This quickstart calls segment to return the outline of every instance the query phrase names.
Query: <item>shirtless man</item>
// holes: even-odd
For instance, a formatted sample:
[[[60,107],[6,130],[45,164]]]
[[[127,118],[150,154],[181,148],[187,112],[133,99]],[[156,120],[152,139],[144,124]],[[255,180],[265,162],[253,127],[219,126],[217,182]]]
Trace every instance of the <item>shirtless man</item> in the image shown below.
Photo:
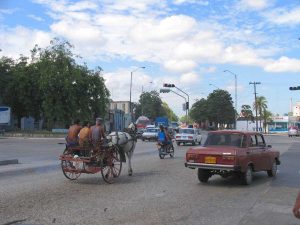
[[[97,118],[96,120],[96,124],[90,128],[90,131],[89,138],[92,142],[93,143],[97,143],[101,141],[105,138],[105,133],[104,128],[102,124],[103,120],[102,118]]]
[[[71,146],[78,145],[78,135],[81,129],[80,122],[80,121],[81,120],[77,119],[74,124],[70,126],[66,140],[68,145]]]

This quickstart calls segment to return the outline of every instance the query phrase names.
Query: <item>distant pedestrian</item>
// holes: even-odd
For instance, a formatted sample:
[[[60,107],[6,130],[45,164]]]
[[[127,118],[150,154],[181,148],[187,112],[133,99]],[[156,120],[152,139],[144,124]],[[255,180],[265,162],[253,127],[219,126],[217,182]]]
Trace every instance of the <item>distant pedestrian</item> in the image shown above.
[[[80,121],[81,120],[77,119],[74,124],[69,127],[68,134],[66,138],[67,144],[69,146],[73,146],[78,145],[78,135],[82,127],[80,125]]]
[[[300,219],[300,192],[299,192],[297,197],[296,200],[293,210],[294,215],[296,218]]]

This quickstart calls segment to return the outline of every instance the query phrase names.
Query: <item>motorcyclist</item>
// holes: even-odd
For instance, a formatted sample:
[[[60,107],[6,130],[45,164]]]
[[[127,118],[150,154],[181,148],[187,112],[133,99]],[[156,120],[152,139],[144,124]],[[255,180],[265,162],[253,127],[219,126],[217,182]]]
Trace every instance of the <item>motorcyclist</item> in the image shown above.
[[[170,144],[169,134],[166,132],[163,126],[164,125],[160,125],[160,131],[158,133],[158,143],[163,145],[167,145]]]
[[[165,132],[167,136],[167,141],[168,139],[167,144],[170,145],[172,150],[174,149],[172,141],[173,138],[168,129],[168,127],[165,127]]]

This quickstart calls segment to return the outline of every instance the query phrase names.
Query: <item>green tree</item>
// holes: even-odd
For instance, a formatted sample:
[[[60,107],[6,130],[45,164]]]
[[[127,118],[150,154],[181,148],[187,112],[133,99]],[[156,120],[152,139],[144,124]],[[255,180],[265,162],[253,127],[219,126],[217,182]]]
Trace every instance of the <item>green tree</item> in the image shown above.
[[[178,121],[178,117],[176,115],[170,108],[166,102],[163,102],[162,107],[163,107],[165,112],[166,112],[166,115],[169,121]]]
[[[214,123],[215,124],[219,124],[223,128],[225,124],[230,125],[234,124],[235,118],[235,111],[233,105],[232,97],[231,96],[227,91],[218,89],[219,90],[214,90],[213,93],[209,94],[208,98],[207,99],[207,113],[209,121]]]
[[[247,131],[248,129],[248,123],[249,119],[253,119],[253,114],[251,108],[251,106],[249,105],[242,105],[241,114],[242,112],[243,117],[245,117],[247,122]]]
[[[266,109],[263,109],[262,113],[263,123],[264,131],[266,134],[267,130],[266,132],[266,127],[268,122],[272,122],[272,113]]]
[[[6,102],[7,97],[11,95],[11,94],[9,91],[8,85],[12,82],[13,77],[13,73],[14,63],[15,63],[13,59],[4,56],[0,58],[0,104],[7,104],[7,100]]]
[[[203,98],[199,100],[198,100],[193,104],[189,114],[192,119],[193,120],[200,124],[202,122],[206,122],[208,119],[207,104],[207,100]]]
[[[260,123],[260,127],[262,127],[261,124],[262,119],[262,115],[263,111],[267,109],[267,101],[265,97],[263,96],[257,96],[256,100],[257,101],[253,103],[253,108],[258,111]]]
[[[5,104],[12,107],[13,114],[17,116],[19,122],[21,117],[26,116],[32,116],[37,119],[42,118],[47,122],[47,128],[60,127],[68,125],[77,118],[84,120],[90,120],[98,116],[104,117],[107,111],[109,95],[109,92],[105,85],[104,80],[101,74],[102,69],[99,67],[94,70],[89,70],[86,65],[78,65],[75,60],[76,56],[72,53],[72,45],[65,41],[61,41],[55,38],[48,47],[44,49],[35,46],[31,53],[31,59],[22,56],[16,61],[2,57],[0,61],[0,72],[4,72],[0,79],[6,82],[4,86],[2,82],[0,84],[4,88],[0,96]]]
[[[150,92],[145,92],[141,94],[139,101],[134,107],[134,109],[136,117],[138,117],[142,115],[142,111],[143,113],[143,115],[153,120],[157,117],[161,116],[165,116],[167,115],[163,107],[163,104],[158,92],[156,91],[152,91]]]

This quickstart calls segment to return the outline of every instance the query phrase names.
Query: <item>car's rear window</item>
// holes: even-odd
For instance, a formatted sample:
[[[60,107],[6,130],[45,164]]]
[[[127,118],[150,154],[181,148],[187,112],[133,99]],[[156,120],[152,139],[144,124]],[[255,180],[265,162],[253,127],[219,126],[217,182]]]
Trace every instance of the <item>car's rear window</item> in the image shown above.
[[[194,130],[192,129],[179,129],[179,133],[192,134],[194,134]]]
[[[236,133],[227,134],[221,133],[209,133],[208,136],[204,145],[207,146],[213,145],[226,146],[245,147],[246,147],[246,136],[242,134]]]

